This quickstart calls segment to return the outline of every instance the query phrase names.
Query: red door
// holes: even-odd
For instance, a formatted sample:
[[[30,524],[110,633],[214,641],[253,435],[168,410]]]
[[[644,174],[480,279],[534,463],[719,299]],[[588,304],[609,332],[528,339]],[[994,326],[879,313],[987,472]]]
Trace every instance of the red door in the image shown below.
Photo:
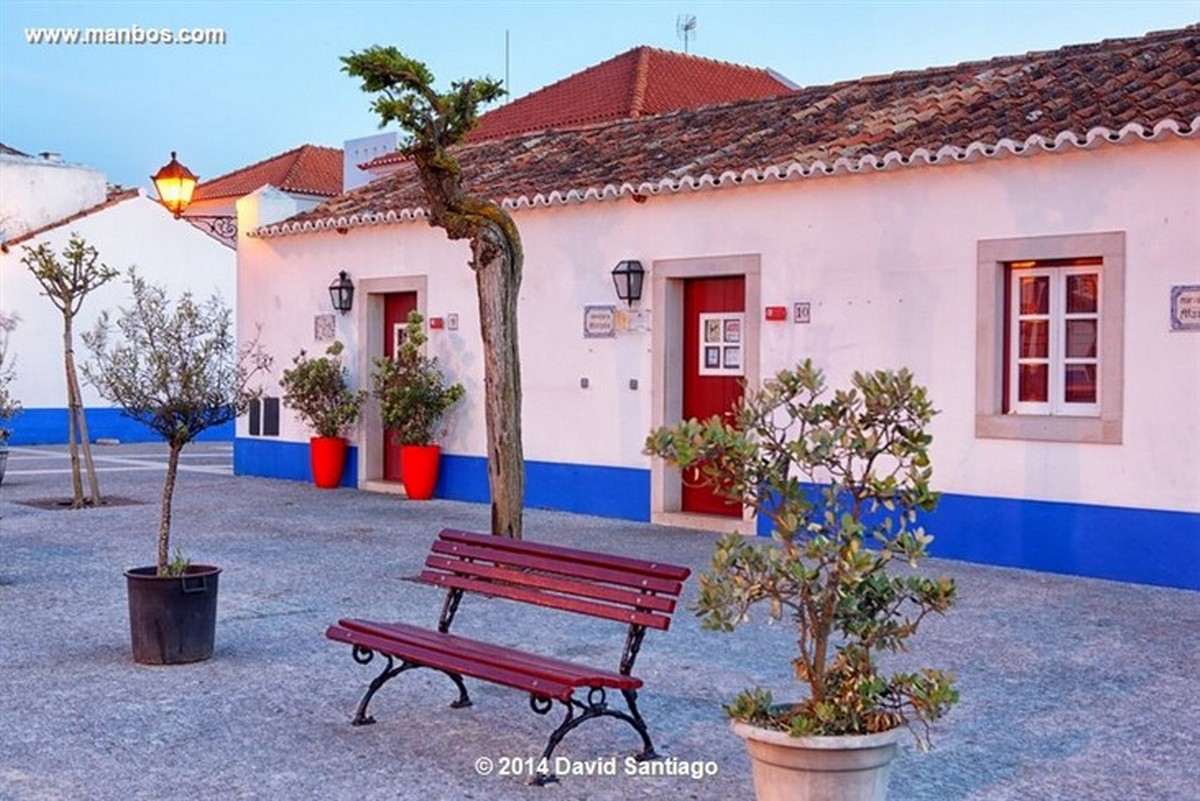
[[[384,355],[388,358],[394,358],[397,346],[401,342],[409,313],[417,308],[417,294],[413,292],[390,293],[384,296],[385,305],[384,314]],[[391,431],[385,431],[383,479],[387,481],[400,482],[400,447],[394,443]]]
[[[703,419],[728,413],[740,395],[745,362],[744,339],[745,282],[743,276],[689,279],[684,285],[683,388],[683,419]],[[696,479],[696,469],[684,472],[681,505],[683,512],[741,517],[741,505],[729,503],[710,489],[699,485]]]

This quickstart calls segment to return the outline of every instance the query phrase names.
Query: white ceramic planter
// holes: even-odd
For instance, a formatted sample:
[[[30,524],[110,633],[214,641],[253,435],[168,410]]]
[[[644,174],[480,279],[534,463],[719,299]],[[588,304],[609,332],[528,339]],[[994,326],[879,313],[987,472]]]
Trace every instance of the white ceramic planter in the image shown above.
[[[764,729],[733,720],[731,730],[745,741],[751,759],[756,797],[760,801],[885,801],[891,764],[896,752],[899,729],[867,735],[792,737],[785,732]]]

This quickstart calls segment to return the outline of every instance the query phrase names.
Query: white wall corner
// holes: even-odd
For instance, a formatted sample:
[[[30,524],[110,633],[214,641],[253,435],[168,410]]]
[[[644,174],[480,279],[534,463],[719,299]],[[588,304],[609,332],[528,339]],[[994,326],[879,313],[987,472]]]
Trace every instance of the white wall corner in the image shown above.
[[[263,226],[279,222],[297,214],[304,210],[304,205],[295,197],[268,184],[237,200],[236,205],[239,232],[245,233]]]

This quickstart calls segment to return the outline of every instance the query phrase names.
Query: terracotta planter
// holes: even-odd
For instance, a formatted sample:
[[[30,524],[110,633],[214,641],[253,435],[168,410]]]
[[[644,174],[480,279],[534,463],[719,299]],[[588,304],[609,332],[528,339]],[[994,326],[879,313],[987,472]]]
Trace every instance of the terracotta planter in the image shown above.
[[[434,445],[421,446],[405,445],[401,447],[400,466],[401,478],[408,498],[414,500],[427,500],[432,498],[437,481],[440,456],[440,446]]]
[[[155,567],[134,568],[126,572],[133,660],[139,664],[161,665],[190,663],[209,659],[214,651],[219,568],[205,565],[191,565],[183,576],[157,577]]]
[[[887,785],[891,763],[895,756],[900,729],[867,735],[792,737],[786,732],[764,729],[733,720],[730,728],[745,741],[751,759],[756,798],[762,801],[885,801],[887,794]]]
[[[315,485],[320,488],[336,488],[340,485],[345,463],[347,446],[346,440],[340,437],[312,437],[310,441],[310,461],[312,474]]]

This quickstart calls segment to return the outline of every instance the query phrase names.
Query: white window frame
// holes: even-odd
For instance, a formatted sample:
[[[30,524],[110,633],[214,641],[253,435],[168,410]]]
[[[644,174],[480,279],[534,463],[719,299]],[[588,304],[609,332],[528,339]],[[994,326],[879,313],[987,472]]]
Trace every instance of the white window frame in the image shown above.
[[[981,240],[977,247],[976,357],[975,383],[976,391],[975,437],[1108,444],[1120,444],[1123,436],[1124,330],[1125,285],[1125,232],[1108,232]],[[1099,259],[1102,284],[1098,354],[1100,366],[1097,409],[1090,415],[1016,413],[1004,395],[1005,377],[1006,315],[1005,295],[1013,263],[1069,260],[1074,259]]]
[[[1100,415],[1102,382],[1097,383],[1097,401],[1088,403],[1070,402],[1066,399],[1065,367],[1075,364],[1096,366],[1098,377],[1102,372],[1099,349],[1103,335],[1101,310],[1103,306],[1104,282],[1101,265],[1058,266],[1039,266],[1038,261],[1029,267],[1009,265],[1009,294],[1011,310],[1009,316],[1008,380],[1009,392],[1007,408],[1015,414],[1096,417]],[[1066,289],[1068,276],[1096,275],[1098,287],[1097,311],[1088,313],[1067,313],[1066,308]],[[1075,320],[1093,320],[1097,326],[1097,353],[1092,357],[1067,357],[1066,352],[1066,323]],[[1022,364],[1046,364],[1048,373],[1048,396],[1045,402],[1021,401],[1019,397],[1019,372]],[[1048,331],[1048,352],[1045,358],[1020,356],[1020,324],[1021,320],[1045,320]],[[1022,314],[1020,307],[1020,279],[1044,277],[1048,279],[1049,295],[1046,314]]]

